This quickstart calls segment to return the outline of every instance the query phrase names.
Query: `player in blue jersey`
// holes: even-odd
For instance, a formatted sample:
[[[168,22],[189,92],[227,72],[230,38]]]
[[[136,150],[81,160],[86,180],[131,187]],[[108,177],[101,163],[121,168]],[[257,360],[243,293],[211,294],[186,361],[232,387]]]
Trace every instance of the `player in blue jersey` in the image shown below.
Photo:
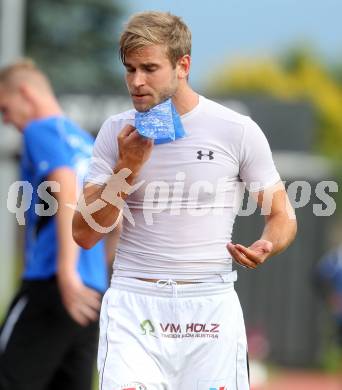
[[[13,124],[23,135],[23,149],[21,162],[22,180],[29,182],[32,187],[32,199],[30,207],[25,214],[25,263],[21,287],[8,312],[0,332],[0,390],[43,390],[47,389],[86,390],[91,388],[94,358],[96,354],[98,335],[98,318],[101,296],[107,286],[107,268],[103,241],[89,250],[80,249],[72,240],[71,225],[73,209],[67,205],[76,203],[78,185],[87,170],[87,162],[92,153],[93,138],[64,116],[46,76],[30,60],[23,60],[0,70],[0,109],[4,123]]]

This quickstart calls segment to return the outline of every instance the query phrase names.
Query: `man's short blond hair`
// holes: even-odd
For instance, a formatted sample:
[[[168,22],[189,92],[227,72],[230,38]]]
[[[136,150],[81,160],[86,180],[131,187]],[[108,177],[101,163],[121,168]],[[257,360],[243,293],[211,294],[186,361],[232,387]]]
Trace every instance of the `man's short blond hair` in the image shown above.
[[[38,88],[42,88],[52,93],[52,88],[50,83],[48,79],[45,75],[37,66],[34,61],[28,58],[24,58],[19,60],[16,62],[5,67],[0,69],[0,85],[2,85],[8,89],[15,89],[22,82],[26,82],[31,83],[38,87]]]
[[[123,63],[125,63],[125,58],[126,54],[133,50],[152,45],[165,45],[168,57],[173,67],[175,67],[178,60],[185,55],[191,55],[191,32],[187,26],[180,17],[164,12],[149,11],[135,14],[131,17],[121,35],[120,42],[120,56]]]

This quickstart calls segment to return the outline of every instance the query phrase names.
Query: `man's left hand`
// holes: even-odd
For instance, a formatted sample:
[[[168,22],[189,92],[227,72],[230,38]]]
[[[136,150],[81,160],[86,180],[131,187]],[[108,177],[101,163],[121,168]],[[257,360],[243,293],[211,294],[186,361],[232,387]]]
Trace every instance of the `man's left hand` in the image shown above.
[[[262,239],[255,242],[250,246],[246,247],[240,244],[227,243],[227,248],[233,259],[239,264],[244,267],[254,269],[265,261],[269,257],[272,252],[273,246],[272,242]]]

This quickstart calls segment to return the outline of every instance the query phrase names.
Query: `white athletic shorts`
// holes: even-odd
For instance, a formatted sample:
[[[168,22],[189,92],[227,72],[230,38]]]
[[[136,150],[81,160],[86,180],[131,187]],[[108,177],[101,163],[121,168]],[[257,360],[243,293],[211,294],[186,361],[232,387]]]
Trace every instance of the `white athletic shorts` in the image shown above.
[[[154,283],[130,278],[115,277],[103,300],[101,312],[98,363],[100,382],[100,390],[249,390],[249,381],[246,337],[243,316],[239,300],[235,291],[233,282],[213,283],[177,284],[171,280]]]

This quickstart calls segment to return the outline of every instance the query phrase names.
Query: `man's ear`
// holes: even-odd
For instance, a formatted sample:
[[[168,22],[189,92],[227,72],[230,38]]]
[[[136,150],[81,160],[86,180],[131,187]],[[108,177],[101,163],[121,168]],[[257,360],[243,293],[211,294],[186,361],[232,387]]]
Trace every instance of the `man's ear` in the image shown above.
[[[189,73],[190,71],[191,59],[190,55],[184,55],[179,59],[177,63],[178,73],[178,78],[181,79],[188,79]]]
[[[21,83],[18,87],[18,90],[19,92],[22,96],[24,98],[28,101],[31,102],[34,100],[34,94],[32,90],[29,85],[25,83]]]

